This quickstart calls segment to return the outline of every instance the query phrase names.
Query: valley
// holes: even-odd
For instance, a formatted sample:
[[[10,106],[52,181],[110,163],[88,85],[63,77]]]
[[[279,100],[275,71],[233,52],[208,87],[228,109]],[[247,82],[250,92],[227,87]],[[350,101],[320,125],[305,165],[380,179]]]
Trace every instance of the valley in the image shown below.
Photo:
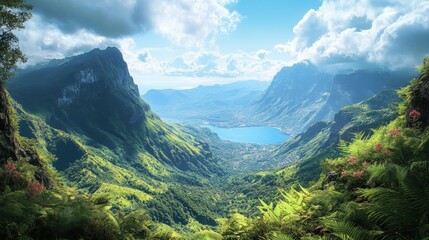
[[[355,1],[356,5],[326,0],[315,3],[298,3],[226,1],[101,1],[96,4],[79,0],[58,2],[52,1],[13,0],[0,3],[2,19],[0,31],[0,152],[0,239],[169,240],[303,240],[330,239],[334,240],[429,239],[429,56],[426,46],[428,16],[429,4],[419,1],[403,4],[400,0],[378,3]]]
[[[20,73],[7,84],[12,98],[17,101],[15,105],[19,120],[19,130],[22,136],[35,141],[38,151],[65,180],[66,185],[75,187],[95,198],[108,198],[113,210],[126,213],[142,208],[147,210],[153,220],[172,226],[182,233],[189,233],[191,225],[212,226],[218,225],[215,219],[228,216],[234,210],[254,217],[260,200],[268,201],[276,197],[278,188],[287,188],[297,180],[303,185],[316,180],[321,171],[318,163],[326,157],[339,157],[337,147],[339,140],[352,141],[354,133],[363,132],[369,135],[371,129],[387,123],[395,118],[394,106],[400,102],[393,90],[388,90],[364,102],[344,108],[336,114],[332,121],[316,123],[305,132],[291,138],[274,128],[223,128],[198,126],[193,115],[180,115],[182,123],[164,123],[139,96],[136,88],[118,49],[109,47],[105,50],[96,49],[90,52],[61,61],[59,65],[52,63],[47,67],[37,68]],[[252,105],[249,95],[257,99],[259,94],[253,95],[255,81],[228,85],[224,88],[238,87],[246,98],[241,108]],[[178,101],[157,97],[167,109],[175,109],[167,103]],[[187,98],[200,100],[193,90],[185,90],[189,92]],[[219,108],[205,108],[215,115],[220,114]],[[210,96],[210,101],[218,102],[217,98],[223,98],[222,94]],[[366,116],[376,117],[376,121],[369,122]],[[182,95],[170,90],[168,96]],[[226,108],[230,113],[238,109]]]

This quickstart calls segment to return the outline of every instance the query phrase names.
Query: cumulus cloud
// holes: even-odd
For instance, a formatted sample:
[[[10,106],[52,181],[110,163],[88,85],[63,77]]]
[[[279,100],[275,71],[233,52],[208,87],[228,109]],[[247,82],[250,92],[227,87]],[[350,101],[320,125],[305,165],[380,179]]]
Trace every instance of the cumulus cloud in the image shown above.
[[[206,39],[235,30],[237,24],[241,19],[237,12],[229,10],[226,6],[235,0],[206,0],[202,1],[186,0],[159,0],[155,1],[149,0],[100,0],[96,1],[78,0],[28,0],[34,7],[34,12],[38,15],[47,23],[57,26],[62,32],[67,34],[76,33],[83,30],[101,36],[111,38],[120,38],[147,31],[151,29],[163,35],[173,43],[185,47],[202,46]]]
[[[121,39],[110,39],[87,31],[82,29],[72,34],[64,34],[56,25],[47,23],[38,15],[34,15],[31,21],[27,22],[25,31],[16,32],[20,40],[20,47],[28,57],[28,64],[32,64],[49,59],[58,59],[85,52],[97,47],[102,48],[109,46],[114,46],[119,47]]]
[[[110,37],[119,37],[132,34],[138,32],[143,31],[152,27],[150,16],[150,0],[140,0],[136,1],[130,0],[99,0],[95,1],[75,0],[29,0],[28,2],[33,5],[35,13],[45,17],[46,21],[56,24],[60,29],[66,33],[76,32],[82,29],[90,30],[99,35]]]
[[[226,54],[221,54],[215,51],[208,52],[206,51],[201,52],[189,52],[173,60],[162,63],[161,69],[163,69],[165,75],[178,76],[203,77],[216,77],[229,78],[252,79],[266,80],[271,79],[278,70],[287,63],[279,60],[261,59],[261,54],[266,55],[268,51],[259,52],[252,54],[245,52],[241,52]]]
[[[309,59],[322,65],[334,65],[338,67],[367,67],[373,65],[395,69],[409,67],[420,63],[423,56],[429,54],[429,47],[427,43],[429,39],[429,2],[418,0],[385,0],[381,1],[365,0],[344,0],[340,1],[324,0],[320,8],[316,10],[310,10],[294,28],[294,39],[284,44],[275,45],[275,49],[280,52],[288,53],[298,61]]]
[[[155,30],[165,36],[171,41],[183,47],[189,47],[200,46],[204,43],[200,39],[206,39],[220,34],[224,34],[235,30],[237,24],[241,18],[237,12],[228,10],[225,6],[230,3],[236,1],[230,0],[207,0],[203,1],[187,0],[170,1],[168,0],[160,0],[158,1],[152,1],[157,4],[153,9],[153,22],[156,29]]]

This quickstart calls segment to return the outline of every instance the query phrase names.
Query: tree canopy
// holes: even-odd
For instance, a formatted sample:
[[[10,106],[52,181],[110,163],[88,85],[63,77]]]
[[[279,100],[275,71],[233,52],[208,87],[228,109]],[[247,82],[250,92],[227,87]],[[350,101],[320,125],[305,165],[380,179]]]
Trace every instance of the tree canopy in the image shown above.
[[[31,14],[29,11],[32,7],[23,0],[0,0],[0,24],[1,22],[0,32],[0,82],[4,82],[10,77],[11,71],[16,65],[19,62],[25,62],[26,59],[19,47],[19,40],[14,31],[24,28],[24,24],[27,20],[31,18]]]

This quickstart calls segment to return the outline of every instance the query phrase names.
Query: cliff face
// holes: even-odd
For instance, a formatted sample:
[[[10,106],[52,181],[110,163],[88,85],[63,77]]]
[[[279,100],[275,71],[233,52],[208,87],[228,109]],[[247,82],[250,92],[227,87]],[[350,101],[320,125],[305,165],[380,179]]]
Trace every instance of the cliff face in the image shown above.
[[[165,123],[154,113],[150,109],[149,105],[140,98],[139,91],[130,74],[121,53],[117,48],[110,47],[104,50],[95,49],[87,53],[57,61],[52,62],[34,69],[29,69],[19,74],[8,82],[8,89],[13,99],[23,106],[24,111],[41,117],[50,126],[85,140],[89,145],[99,147],[103,146],[111,149],[129,164],[139,158],[139,154],[143,153],[155,158],[157,163],[162,162],[181,170],[200,172],[207,175],[221,170],[214,162],[212,155],[205,143],[194,141],[193,137],[183,133],[173,126]],[[72,144],[61,144],[55,148],[75,152]],[[57,162],[63,162],[62,170],[76,161],[67,161],[68,157],[64,156]]]
[[[81,133],[96,141],[113,147],[119,142],[127,141],[131,137],[142,144],[142,140],[147,134],[145,127],[146,114],[150,114],[148,105],[140,99],[138,89],[128,71],[127,65],[123,59],[120,51],[116,48],[108,48],[104,50],[96,49],[84,54],[63,60],[60,64],[29,70],[25,73],[19,74],[8,82],[8,89],[14,99],[30,112],[43,116],[50,125],[69,132],[73,131]]]
[[[12,118],[12,109],[10,106],[10,102],[6,91],[3,84],[0,83],[0,162],[6,162],[10,158],[14,160],[18,160],[18,155],[19,145],[17,140],[15,136],[15,127]]]
[[[250,108],[249,113],[242,113],[248,119],[242,119],[250,125],[266,125],[279,127],[292,134],[298,134],[304,131],[318,121],[331,121],[336,113],[343,107],[357,103],[364,100],[375,96],[385,90],[398,89],[407,85],[413,73],[406,71],[364,70],[359,70],[344,74],[329,75],[309,62],[302,62],[289,67],[283,68],[274,78],[271,84],[260,99],[255,102]]]
[[[243,120],[250,122],[254,125],[267,125],[280,127],[290,133],[298,133],[320,120],[327,114],[323,107],[327,100],[332,83],[332,76],[318,70],[317,67],[309,62],[301,62],[290,67],[286,67],[276,74],[271,84],[265,92],[250,108],[250,112],[245,114],[247,119]]]

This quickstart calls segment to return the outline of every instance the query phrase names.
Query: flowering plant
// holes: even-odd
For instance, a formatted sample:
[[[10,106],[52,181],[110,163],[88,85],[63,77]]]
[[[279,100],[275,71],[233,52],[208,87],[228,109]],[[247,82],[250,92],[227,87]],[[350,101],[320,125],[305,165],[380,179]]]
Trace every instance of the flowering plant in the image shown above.
[[[16,168],[16,164],[10,161],[9,160],[5,166],[5,169],[6,173],[11,174],[14,172],[15,172]]]
[[[357,159],[356,157],[352,156],[347,160],[347,161],[349,165],[353,165],[352,166],[356,164],[358,160]]]
[[[383,147],[381,143],[376,143],[374,146],[374,150],[378,152],[380,152]]]
[[[387,132],[392,136],[400,136],[401,132],[401,130],[399,129],[392,129]]]
[[[413,110],[409,113],[409,117],[413,119],[415,122],[419,117],[420,119],[421,114],[420,112],[414,109],[415,110]]]
[[[35,182],[31,183],[28,184],[27,189],[27,193],[32,197],[37,195],[41,193],[41,192],[44,188],[44,187],[40,182],[36,180]]]

